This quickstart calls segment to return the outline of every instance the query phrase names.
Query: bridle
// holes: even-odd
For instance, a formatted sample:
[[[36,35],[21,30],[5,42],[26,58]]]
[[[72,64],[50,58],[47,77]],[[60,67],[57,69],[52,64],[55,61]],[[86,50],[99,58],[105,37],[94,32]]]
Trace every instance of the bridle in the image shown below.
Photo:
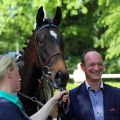
[[[39,84],[35,94],[33,97],[31,97],[20,92],[17,93],[19,94],[27,99],[31,100],[32,102],[36,103],[42,107],[44,104],[40,101],[38,100],[36,96],[37,96],[37,92],[38,93],[41,86],[40,79],[39,82],[38,80]],[[49,82],[49,77],[51,74],[50,70],[49,70],[48,66],[44,66],[44,69],[42,69],[42,74],[41,81],[45,81]],[[45,95],[44,98],[42,99],[45,99]],[[46,68],[47,68],[47,69],[46,70]]]
[[[39,31],[41,31],[43,29],[50,27],[57,29],[57,26],[53,24],[48,24],[44,25],[40,28],[37,30],[36,29],[35,42],[37,57],[36,55],[37,58],[37,61],[40,61],[36,63],[39,65],[37,66],[42,66],[40,67],[44,68],[44,66],[48,66],[49,68],[49,64],[53,57],[57,56],[58,55],[62,56],[63,57],[64,57],[62,52],[61,51],[57,51],[52,54],[49,56],[48,57],[44,62],[43,62],[41,58],[42,58],[39,52],[39,47],[37,42],[36,37]]]
[[[28,99],[33,102],[36,103],[42,107],[43,106],[45,105],[40,101],[38,100],[36,96],[39,90],[41,85],[40,81],[38,81],[39,83],[38,87],[34,96],[32,97],[31,97],[20,92],[17,93],[19,94],[27,99]],[[50,72],[48,67],[46,66],[44,67],[48,69],[48,71],[47,72],[43,70],[42,71],[42,75],[41,79],[42,81],[47,80],[45,81],[49,82],[48,77],[49,79],[49,75],[51,75],[51,72]],[[42,99],[45,99],[45,95],[44,98]]]
[[[36,41],[36,36],[40,30],[45,29],[43,28],[50,27],[57,28],[57,26],[53,24],[49,24],[45,25],[40,28],[36,31],[35,39],[35,43],[37,56],[36,57],[38,58],[36,58],[38,62],[36,63],[37,65],[42,67],[42,75],[40,79],[42,81],[46,80],[52,87],[52,83],[50,83],[51,79],[50,81],[49,79],[51,75],[51,71],[49,65],[49,64],[52,59],[53,58],[58,55],[62,56],[63,57],[64,57],[61,51],[57,51],[52,54],[48,57],[44,63],[43,62],[39,53],[39,47],[37,47],[38,45]],[[36,103],[42,107],[44,104],[40,101],[38,100],[36,96],[40,89],[41,84],[39,80],[39,84],[35,94],[34,97],[29,97],[29,96],[24,94],[20,92],[17,93],[19,94],[27,99],[31,100],[32,102]],[[42,99],[45,99],[45,95],[44,98]]]

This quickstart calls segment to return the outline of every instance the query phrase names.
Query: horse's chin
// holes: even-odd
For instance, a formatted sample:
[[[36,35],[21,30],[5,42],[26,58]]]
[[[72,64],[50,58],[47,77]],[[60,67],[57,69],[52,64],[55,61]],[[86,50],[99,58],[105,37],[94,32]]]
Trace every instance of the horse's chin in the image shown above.
[[[59,85],[55,83],[53,83],[54,85],[54,89],[59,89]]]
[[[66,86],[67,85],[60,82],[54,82],[53,85],[54,83],[53,87],[54,85],[54,89],[56,89],[65,90]]]
[[[57,83],[53,83],[52,86],[54,89],[60,89],[61,88]]]
[[[59,89],[59,87],[55,82],[54,87],[55,89]]]

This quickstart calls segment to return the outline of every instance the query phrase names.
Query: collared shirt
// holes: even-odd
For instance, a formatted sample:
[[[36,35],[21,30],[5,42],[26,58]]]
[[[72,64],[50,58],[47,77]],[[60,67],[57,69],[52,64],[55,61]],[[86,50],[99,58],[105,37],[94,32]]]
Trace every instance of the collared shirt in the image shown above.
[[[92,104],[95,117],[95,120],[104,120],[104,116],[103,101],[103,91],[101,90],[105,89],[103,87],[103,83],[101,80],[100,90],[96,91],[92,90],[87,81],[85,81],[86,86],[89,93]]]
[[[12,102],[17,105],[20,109],[22,109],[22,105],[19,99],[16,95],[13,95],[2,90],[0,90],[0,97],[3,98],[4,98]]]

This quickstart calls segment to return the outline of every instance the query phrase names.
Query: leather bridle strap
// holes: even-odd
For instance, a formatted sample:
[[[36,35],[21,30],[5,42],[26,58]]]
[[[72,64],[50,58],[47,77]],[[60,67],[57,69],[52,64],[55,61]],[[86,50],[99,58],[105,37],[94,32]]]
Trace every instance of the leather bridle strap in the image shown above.
[[[52,27],[57,28],[57,26],[53,24],[47,24],[45,25],[44,25],[38,29],[37,28],[36,34],[41,30],[47,27]]]
[[[42,106],[44,106],[44,104],[38,100],[37,99],[36,97],[30,97],[20,92],[17,93],[24,97],[32,101],[33,102],[34,102]]]
[[[46,59],[45,64],[46,65],[50,64],[49,63],[52,59],[54,57],[58,55],[62,56],[63,58],[63,56],[62,52],[58,51],[60,52],[55,52],[51,55],[47,58],[49,59]]]
[[[46,67],[52,58],[53,57],[57,55],[61,55],[63,58],[63,55],[61,51],[58,51],[54,52],[51,56],[50,54],[50,58],[49,56],[47,60],[46,60],[44,65],[43,66],[43,62],[40,55],[39,51],[39,47],[37,41],[36,42],[36,37],[39,31],[48,27],[52,27],[57,28],[57,26],[53,24],[48,24],[44,25],[37,30],[36,29],[35,41],[35,45],[38,46],[37,48],[36,46],[37,55],[37,59],[40,59],[38,61],[40,62],[37,64],[40,64],[40,66],[44,67],[45,65]]]

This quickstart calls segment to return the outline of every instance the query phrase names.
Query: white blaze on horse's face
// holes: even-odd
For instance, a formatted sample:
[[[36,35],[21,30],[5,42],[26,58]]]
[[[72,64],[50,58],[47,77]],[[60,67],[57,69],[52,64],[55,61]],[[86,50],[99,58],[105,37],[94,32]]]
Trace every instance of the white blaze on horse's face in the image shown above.
[[[57,38],[57,33],[55,33],[55,31],[50,30],[50,35],[54,37],[56,40]]]

